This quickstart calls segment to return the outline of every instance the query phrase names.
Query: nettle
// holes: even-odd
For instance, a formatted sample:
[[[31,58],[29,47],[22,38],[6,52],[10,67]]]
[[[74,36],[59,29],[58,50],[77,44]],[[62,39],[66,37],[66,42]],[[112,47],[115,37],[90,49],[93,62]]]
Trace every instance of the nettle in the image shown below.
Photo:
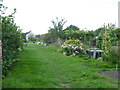
[[[84,54],[84,51],[82,50],[84,50],[82,42],[81,44],[79,40],[68,40],[64,42],[61,47],[62,49],[62,51],[65,55],[70,56],[75,56],[80,54]]]

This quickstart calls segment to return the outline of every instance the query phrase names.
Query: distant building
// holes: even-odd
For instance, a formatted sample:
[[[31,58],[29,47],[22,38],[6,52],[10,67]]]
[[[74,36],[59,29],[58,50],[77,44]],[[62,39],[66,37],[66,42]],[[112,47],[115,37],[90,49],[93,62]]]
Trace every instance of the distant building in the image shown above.
[[[28,42],[28,38],[31,37],[35,37],[35,36],[30,30],[29,32],[23,33],[23,37],[25,40],[25,42]]]

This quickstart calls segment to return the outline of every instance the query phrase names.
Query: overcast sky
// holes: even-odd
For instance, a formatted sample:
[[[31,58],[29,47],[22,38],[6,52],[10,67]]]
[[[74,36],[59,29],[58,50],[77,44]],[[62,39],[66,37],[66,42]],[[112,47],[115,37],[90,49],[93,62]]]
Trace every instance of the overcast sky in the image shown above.
[[[17,13],[15,15],[15,21],[19,27],[20,26],[22,30],[23,28],[23,32],[26,32],[30,30],[35,34],[43,34],[48,32],[49,27],[53,27],[52,26],[51,20],[55,20],[56,17],[60,18],[61,17],[65,18],[66,21],[67,19],[66,25],[65,23],[64,28],[72,24],[73,25],[77,26],[81,29],[87,28],[89,30],[94,30],[100,27],[105,23],[111,23],[115,24],[115,22],[117,27],[118,25],[118,1],[120,1],[120,0],[4,0],[3,3],[3,4],[9,8],[7,12],[10,13],[12,12],[15,7],[17,9]]]

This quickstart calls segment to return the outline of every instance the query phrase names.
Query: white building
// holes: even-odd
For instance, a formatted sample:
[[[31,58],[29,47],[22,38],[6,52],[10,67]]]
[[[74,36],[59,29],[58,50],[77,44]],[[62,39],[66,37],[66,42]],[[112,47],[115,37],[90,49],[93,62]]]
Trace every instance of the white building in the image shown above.
[[[33,31],[30,31],[26,33],[26,41],[28,41],[28,38],[31,37],[35,37],[35,35],[31,32]]]

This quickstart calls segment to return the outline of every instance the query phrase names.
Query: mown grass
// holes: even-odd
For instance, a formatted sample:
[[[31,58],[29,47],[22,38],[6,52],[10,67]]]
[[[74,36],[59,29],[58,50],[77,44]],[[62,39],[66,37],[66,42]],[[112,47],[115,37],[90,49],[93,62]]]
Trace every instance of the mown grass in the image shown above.
[[[34,42],[30,42],[28,43],[24,43],[24,46],[27,47],[40,47],[42,45],[40,45],[35,42],[33,43]]]
[[[96,64],[101,62],[93,60],[90,61],[86,60],[86,61],[81,58],[77,57],[72,57],[64,56],[60,53],[56,52],[56,49],[51,46],[46,46],[48,47],[30,48],[24,48],[24,51],[21,53],[20,58],[21,60],[14,66],[13,70],[9,72],[7,76],[3,81],[3,88],[116,88],[118,87],[117,84],[112,84],[116,82],[116,81],[110,78],[103,76],[102,76],[98,73],[96,73],[100,70],[107,68],[108,67],[102,67],[96,66]]]

